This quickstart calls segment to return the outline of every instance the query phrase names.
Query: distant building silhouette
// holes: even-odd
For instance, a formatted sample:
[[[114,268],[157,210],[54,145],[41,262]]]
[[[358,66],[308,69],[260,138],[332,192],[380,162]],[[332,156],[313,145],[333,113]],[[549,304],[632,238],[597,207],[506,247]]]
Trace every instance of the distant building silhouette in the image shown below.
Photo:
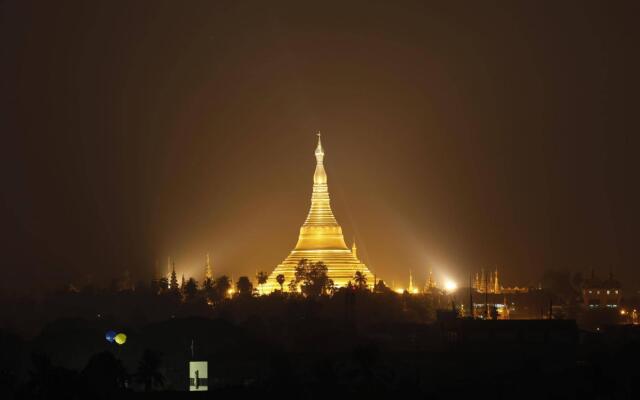
[[[622,295],[622,291],[620,282],[614,278],[612,273],[610,273],[608,279],[603,281],[596,277],[593,269],[590,278],[585,281],[582,286],[582,291],[583,301],[586,306],[590,308],[602,308],[600,307],[617,308],[620,306]]]

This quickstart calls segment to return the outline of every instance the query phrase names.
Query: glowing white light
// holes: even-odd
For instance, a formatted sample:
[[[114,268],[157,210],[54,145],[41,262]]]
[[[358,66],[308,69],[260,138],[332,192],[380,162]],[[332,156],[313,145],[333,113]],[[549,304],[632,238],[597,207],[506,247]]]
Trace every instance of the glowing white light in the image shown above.
[[[457,284],[453,281],[448,279],[447,281],[446,279],[444,286],[446,291],[451,292],[456,290],[457,288]]]

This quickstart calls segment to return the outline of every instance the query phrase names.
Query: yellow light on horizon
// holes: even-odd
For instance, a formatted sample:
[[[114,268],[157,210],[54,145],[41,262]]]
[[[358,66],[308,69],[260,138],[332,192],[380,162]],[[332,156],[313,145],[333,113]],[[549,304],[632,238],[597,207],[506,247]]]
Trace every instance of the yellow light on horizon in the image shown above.
[[[395,292],[399,294],[403,294],[404,293],[404,289],[402,288],[397,288],[396,287]]]
[[[457,284],[453,281],[449,279],[448,278],[445,282],[444,287],[447,292],[451,292],[456,290],[457,288]]]

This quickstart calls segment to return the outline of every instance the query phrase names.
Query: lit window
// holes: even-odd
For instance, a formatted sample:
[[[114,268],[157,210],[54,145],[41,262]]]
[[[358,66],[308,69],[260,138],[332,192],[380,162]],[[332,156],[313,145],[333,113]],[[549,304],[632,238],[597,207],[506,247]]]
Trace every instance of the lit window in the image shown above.
[[[600,294],[600,293],[599,289],[596,294]]]
[[[618,290],[615,290],[615,294],[618,294]]]
[[[607,290],[607,295],[611,294],[610,293],[610,290]]]
[[[589,290],[589,294],[592,294],[592,290]]]

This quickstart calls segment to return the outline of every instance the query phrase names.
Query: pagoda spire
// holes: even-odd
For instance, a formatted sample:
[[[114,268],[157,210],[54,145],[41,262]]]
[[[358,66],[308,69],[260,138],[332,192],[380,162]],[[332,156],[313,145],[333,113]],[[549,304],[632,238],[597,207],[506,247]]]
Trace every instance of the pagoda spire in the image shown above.
[[[429,274],[429,275],[426,286],[426,292],[430,292],[437,287],[435,280],[433,278],[432,269],[430,269]]]
[[[321,141],[321,135],[318,131],[318,142],[315,150],[316,166],[313,178],[313,187],[310,210],[306,219],[300,230],[299,240],[294,250],[321,249],[335,249],[348,250],[342,233],[342,229],[336,220],[331,208],[327,180],[327,175],[323,164],[325,153]]]
[[[317,161],[319,156],[323,157],[324,155],[324,151],[322,147],[321,138],[321,133],[319,130],[317,133],[318,141],[317,146],[315,152]],[[319,161],[322,162],[322,158],[321,157]]]
[[[211,266],[210,257],[209,253],[206,254],[205,274],[205,279],[213,279]]]
[[[487,271],[488,281],[488,290],[491,294],[494,290],[494,274],[489,270]]]
[[[321,141],[321,135],[318,131],[318,141],[317,146],[314,153],[317,162],[316,167],[314,174],[314,179],[313,194],[320,193],[326,193],[328,197],[327,175],[323,163],[325,154]]]
[[[410,268],[409,271],[409,292],[412,293],[413,291],[413,281],[412,272]]]

